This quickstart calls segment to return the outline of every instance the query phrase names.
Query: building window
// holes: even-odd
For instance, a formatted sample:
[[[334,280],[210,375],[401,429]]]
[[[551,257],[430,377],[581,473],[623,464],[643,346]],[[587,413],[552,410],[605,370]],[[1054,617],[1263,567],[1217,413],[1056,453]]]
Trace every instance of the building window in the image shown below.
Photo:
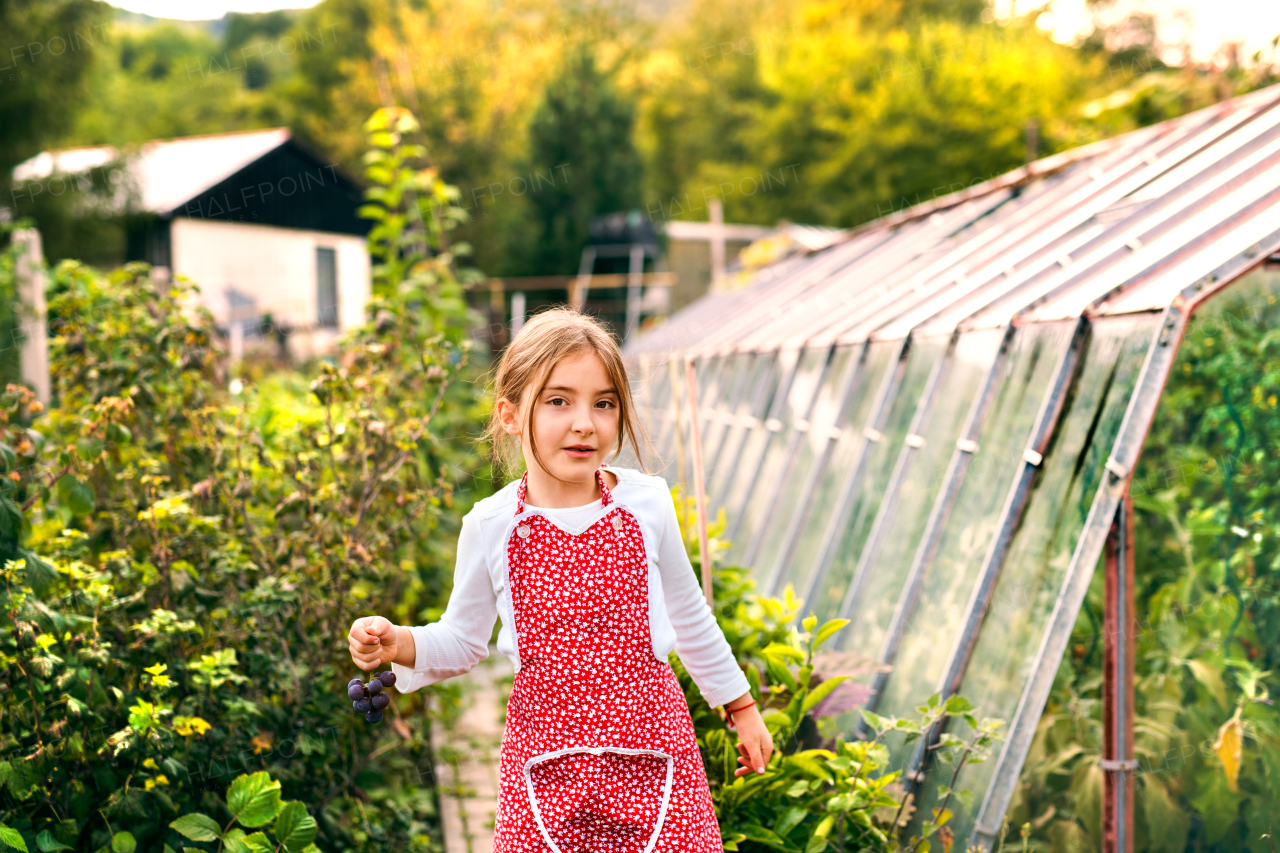
[[[334,248],[317,247],[316,252],[318,325],[325,328],[338,328],[338,298],[336,260],[336,252]]]

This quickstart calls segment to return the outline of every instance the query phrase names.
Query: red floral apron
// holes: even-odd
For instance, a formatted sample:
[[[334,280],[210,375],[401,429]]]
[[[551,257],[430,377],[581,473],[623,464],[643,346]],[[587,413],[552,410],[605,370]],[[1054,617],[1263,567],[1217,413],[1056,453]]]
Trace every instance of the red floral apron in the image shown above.
[[[650,853],[654,851],[718,853],[723,847],[686,703],[671,666],[654,658],[650,637],[647,558],[639,525],[632,514],[618,505],[580,534],[570,535],[539,514],[525,514],[526,479],[519,485],[515,527],[507,544],[508,573],[520,663],[510,697],[501,755],[501,783],[494,850],[498,853],[525,851],[565,853]],[[598,471],[603,510],[614,504],[609,489]]]

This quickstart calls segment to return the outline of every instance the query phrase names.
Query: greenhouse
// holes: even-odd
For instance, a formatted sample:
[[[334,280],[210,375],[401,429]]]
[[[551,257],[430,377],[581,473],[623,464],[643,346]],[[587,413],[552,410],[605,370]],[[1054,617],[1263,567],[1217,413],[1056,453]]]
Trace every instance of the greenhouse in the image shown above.
[[[1167,122],[1037,161],[1009,174],[863,226],[836,245],[739,274],[741,286],[712,293],[629,345],[649,430],[667,480],[693,483],[693,460],[700,457],[711,514],[724,510],[729,562],[750,567],[762,593],[779,594],[789,585],[819,619],[848,618],[837,644],[880,665],[863,677],[872,692],[866,707],[882,715],[906,715],[933,692],[963,695],[1008,726],[992,760],[965,769],[963,781],[976,797],[950,822],[957,839],[990,850],[999,832],[1094,573],[1105,574],[1104,829],[1107,850],[1133,849],[1133,585],[1131,479],[1190,319],[1203,302],[1229,286],[1277,289],[1280,242],[1280,87],[1272,87]],[[927,764],[919,744],[891,747],[925,813],[951,775]]]

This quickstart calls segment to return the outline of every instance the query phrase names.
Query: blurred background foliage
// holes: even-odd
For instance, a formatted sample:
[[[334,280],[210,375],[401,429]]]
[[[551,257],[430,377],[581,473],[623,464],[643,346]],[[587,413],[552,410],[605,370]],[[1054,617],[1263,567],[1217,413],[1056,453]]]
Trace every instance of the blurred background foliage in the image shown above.
[[[847,227],[999,174],[1026,162],[1030,122],[1040,156],[1158,121],[1277,80],[1277,54],[1167,66],[1160,57],[1171,55],[1150,17],[1134,16],[1102,26],[1075,45],[1058,44],[1036,25],[1036,15],[996,21],[984,0],[702,0],[665,4],[463,0],[326,0],[307,10],[227,17],[198,23],[143,18],[88,0],[13,0],[0,6],[0,28],[20,43],[58,31],[95,34],[73,57],[19,56],[33,71],[0,90],[0,175],[41,149],[107,143],[125,146],[156,138],[284,125],[358,175],[363,119],[380,106],[405,106],[421,118],[427,153],[472,217],[463,234],[490,275],[573,274],[590,216],[635,207],[655,219],[705,219],[708,198],[722,197],[727,220],[772,225],[780,219]]]

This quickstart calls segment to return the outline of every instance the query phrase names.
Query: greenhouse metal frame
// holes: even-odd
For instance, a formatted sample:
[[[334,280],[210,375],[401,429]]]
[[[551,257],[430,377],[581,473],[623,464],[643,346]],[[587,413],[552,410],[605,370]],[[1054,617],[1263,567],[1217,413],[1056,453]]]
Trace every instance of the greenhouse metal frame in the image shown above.
[[[762,267],[737,289],[710,294],[626,347],[660,466],[668,479],[688,482],[690,419],[684,364],[694,364],[705,474],[712,511],[725,511],[731,560],[751,567],[763,593],[792,587],[818,617],[852,619],[836,643],[875,662],[869,708],[901,717],[931,693],[965,694],[986,714],[1010,721],[997,759],[965,769],[963,781],[977,796],[972,814],[960,807],[950,825],[982,850],[992,849],[1092,577],[1100,562],[1105,573],[1104,836],[1107,850],[1132,850],[1133,688],[1132,512],[1127,488],[1187,324],[1202,302],[1280,255],[1280,87],[1267,88],[1164,123],[1044,159],[991,181],[863,226],[834,246]],[[895,762],[917,794],[918,816],[935,804],[938,775],[925,764],[927,740],[910,749],[891,742]]]

